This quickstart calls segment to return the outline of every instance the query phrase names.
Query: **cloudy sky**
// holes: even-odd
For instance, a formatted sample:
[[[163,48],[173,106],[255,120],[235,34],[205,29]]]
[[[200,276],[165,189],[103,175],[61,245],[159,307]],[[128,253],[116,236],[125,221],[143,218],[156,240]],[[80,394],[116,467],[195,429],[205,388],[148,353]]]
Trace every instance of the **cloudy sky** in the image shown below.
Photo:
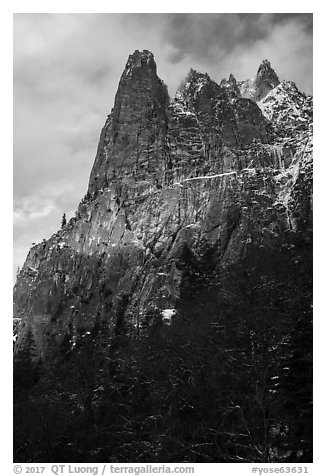
[[[210,74],[217,82],[232,72],[238,80],[253,77],[262,59],[269,58],[280,79],[294,79],[299,89],[312,94],[312,15],[308,14],[70,14],[14,14],[14,269],[21,266],[32,243],[47,238],[59,228],[63,212],[72,217],[80,199],[86,192],[88,179],[95,155],[100,131],[112,107],[118,82],[129,54],[136,49],[149,49],[155,54],[159,76],[167,83],[171,97],[191,67]]]

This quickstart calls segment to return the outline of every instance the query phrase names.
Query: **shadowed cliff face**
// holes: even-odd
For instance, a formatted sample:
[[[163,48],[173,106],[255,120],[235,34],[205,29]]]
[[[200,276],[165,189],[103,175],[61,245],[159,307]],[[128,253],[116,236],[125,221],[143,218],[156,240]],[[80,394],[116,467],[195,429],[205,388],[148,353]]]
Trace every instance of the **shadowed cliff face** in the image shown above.
[[[175,98],[170,101],[165,84],[157,75],[153,53],[136,51],[128,60],[119,84],[114,106],[103,127],[87,193],[81,202],[74,218],[48,240],[32,247],[16,283],[14,293],[15,318],[19,318],[17,349],[22,345],[28,329],[32,330],[39,355],[46,356],[49,349],[57,349],[61,355],[71,351],[78,340],[91,330],[97,318],[105,319],[113,332],[119,313],[130,331],[140,333],[154,315],[164,315],[163,310],[178,308],[184,276],[184,260],[185,250],[198,258],[203,249],[211,251],[212,266],[217,270],[242,261],[251,247],[272,249],[281,238],[294,233],[309,234],[311,230],[311,208],[310,203],[312,172],[311,127],[311,103],[304,98],[295,104],[300,117],[290,117],[282,136],[280,130],[289,107],[293,107],[294,87],[283,88],[282,101],[279,94],[273,95],[280,87],[273,74],[268,80],[269,95],[258,105],[250,99],[241,97],[238,85],[233,76],[219,86],[207,75],[191,70]],[[257,87],[266,92],[266,72],[264,68],[256,82]]]

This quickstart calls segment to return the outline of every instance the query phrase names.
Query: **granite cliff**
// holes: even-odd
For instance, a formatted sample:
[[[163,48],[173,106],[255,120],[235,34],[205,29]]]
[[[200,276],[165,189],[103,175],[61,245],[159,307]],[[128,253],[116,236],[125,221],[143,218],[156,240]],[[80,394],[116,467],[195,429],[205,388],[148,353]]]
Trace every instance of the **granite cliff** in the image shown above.
[[[103,127],[87,191],[73,217],[50,238],[32,247],[14,286],[14,449],[16,462],[312,462],[312,414],[311,409],[312,369],[312,98],[300,92],[292,81],[280,81],[268,61],[264,60],[253,81],[237,81],[233,74],[219,84],[207,75],[191,69],[172,100],[158,75],[152,52],[146,51],[132,53],[121,76],[113,108]]]
[[[251,89],[251,100],[245,92],[244,83],[238,83],[232,75],[219,85],[207,75],[191,70],[173,100],[169,98],[166,86],[157,75],[153,54],[147,50],[130,55],[120,80],[113,109],[106,119],[100,138],[87,192],[73,218],[49,239],[32,247],[16,282],[14,292],[14,318],[19,321],[16,349],[22,345],[28,329],[32,331],[40,356],[44,356],[49,345],[72,347],[94,326],[95,316],[105,317],[113,330],[121,305],[126,326],[138,332],[149,323],[151,314],[172,315],[177,310],[184,273],[183,256],[186,248],[196,257],[203,246],[212,250],[212,259],[217,269],[242,260],[251,246],[272,249],[280,238],[299,233],[307,237],[311,229],[312,135],[311,126],[312,100],[299,91],[293,82],[280,82],[266,59],[259,68]]]

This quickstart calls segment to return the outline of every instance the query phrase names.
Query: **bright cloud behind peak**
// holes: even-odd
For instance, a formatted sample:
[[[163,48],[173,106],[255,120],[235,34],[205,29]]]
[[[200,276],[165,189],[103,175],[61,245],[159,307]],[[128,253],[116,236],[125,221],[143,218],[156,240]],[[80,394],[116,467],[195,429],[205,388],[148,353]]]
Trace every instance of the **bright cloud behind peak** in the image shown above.
[[[21,264],[32,242],[49,236],[58,229],[63,212],[72,212],[86,191],[88,178],[93,162],[101,128],[113,105],[118,82],[129,54],[136,49],[149,49],[154,53],[159,75],[168,86],[171,97],[191,67],[208,74],[218,82],[232,72],[238,80],[253,77],[262,59],[268,58],[281,79],[294,80],[299,88],[308,93],[312,93],[312,14],[14,14],[14,205],[16,213],[21,211],[21,203],[30,204],[32,196],[40,215],[33,215],[33,220],[18,219],[15,242],[16,254],[15,267]],[[48,210],[47,217],[42,216],[42,210]],[[53,208],[46,208],[50,202]]]

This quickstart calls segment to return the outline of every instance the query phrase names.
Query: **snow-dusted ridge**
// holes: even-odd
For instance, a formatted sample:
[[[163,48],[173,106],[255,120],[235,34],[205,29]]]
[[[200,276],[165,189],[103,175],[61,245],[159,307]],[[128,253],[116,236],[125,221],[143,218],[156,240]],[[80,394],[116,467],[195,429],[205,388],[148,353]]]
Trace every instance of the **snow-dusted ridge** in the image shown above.
[[[258,104],[264,116],[276,125],[288,129],[302,128],[304,126],[308,127],[312,120],[312,98],[299,91],[294,82],[290,81],[284,81],[269,92]]]

